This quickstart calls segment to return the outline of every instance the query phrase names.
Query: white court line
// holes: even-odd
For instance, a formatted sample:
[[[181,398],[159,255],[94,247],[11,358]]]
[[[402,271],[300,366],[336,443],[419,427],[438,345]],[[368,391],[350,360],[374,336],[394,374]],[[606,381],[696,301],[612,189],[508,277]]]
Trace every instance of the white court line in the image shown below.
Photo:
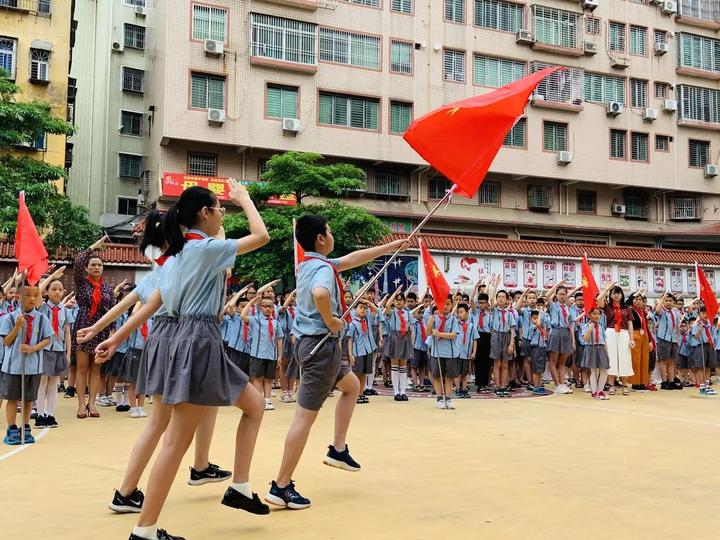
[[[564,407],[570,407],[602,412],[613,413],[645,417],[663,420],[669,420],[715,427],[720,427],[720,423],[709,422],[698,420],[646,413],[639,412],[621,409],[608,409],[557,401],[550,399],[544,399],[538,400],[533,399],[529,400],[523,400],[523,402],[528,401],[532,403],[544,403]]]
[[[28,444],[19,446],[12,450],[4,454],[0,455],[0,462],[15,455],[28,448],[34,446],[31,444]],[[35,438],[36,443],[46,435],[50,430],[50,428],[44,428]]]

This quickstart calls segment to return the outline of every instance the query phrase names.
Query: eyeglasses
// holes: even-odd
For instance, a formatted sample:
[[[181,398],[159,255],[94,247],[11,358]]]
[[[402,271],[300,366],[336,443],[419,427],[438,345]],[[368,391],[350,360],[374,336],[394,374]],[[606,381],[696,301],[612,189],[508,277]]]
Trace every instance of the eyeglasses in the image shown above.
[[[221,216],[225,216],[226,210],[226,208],[224,207],[205,207],[209,210],[218,211],[221,213]]]

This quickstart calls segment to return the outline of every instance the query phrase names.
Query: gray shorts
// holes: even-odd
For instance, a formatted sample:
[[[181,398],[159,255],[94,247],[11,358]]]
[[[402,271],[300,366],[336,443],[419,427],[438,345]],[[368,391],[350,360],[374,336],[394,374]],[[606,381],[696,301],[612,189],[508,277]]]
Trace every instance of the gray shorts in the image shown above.
[[[358,374],[373,374],[373,354],[355,357],[355,363],[352,369],[354,373]]]
[[[686,355],[680,355],[679,353],[678,357],[677,368],[680,369],[690,369],[691,367],[689,359],[690,358]]]
[[[411,362],[411,366],[416,369],[422,369],[427,367],[428,363],[428,355],[426,351],[419,349],[414,349],[414,353],[413,358]]]
[[[657,339],[656,346],[657,347],[656,352],[657,359],[661,361],[665,361],[670,360],[677,361],[679,348],[679,344],[677,343],[666,341],[662,339]]]
[[[21,388],[21,375],[16,375],[5,373],[0,373],[0,397],[3,399],[17,401],[21,400],[22,389]],[[37,400],[38,392],[42,375],[36,374],[34,375],[25,375],[25,401],[33,401]]]
[[[470,360],[469,359],[459,358],[458,361],[459,375],[460,377],[464,377],[468,375],[469,373],[470,364]]]
[[[532,346],[530,352],[531,363],[531,367],[532,373],[538,374],[538,373],[542,374],[545,370],[547,358],[547,349],[544,347]]]
[[[250,357],[250,372],[249,374],[251,378],[262,378],[271,380],[275,380],[277,365],[277,361],[273,360],[259,359],[254,357]]]
[[[531,341],[523,337],[520,342],[520,355],[522,359],[530,358],[531,354]]]
[[[460,375],[459,359],[455,358],[444,358],[430,357],[430,369],[433,380],[441,378],[441,372],[443,377],[448,378],[454,378]]]
[[[508,352],[507,350],[510,344],[510,334],[508,333],[497,332],[493,331],[491,334],[491,345],[490,356],[493,360],[508,361],[515,359]]]
[[[297,395],[297,404],[305,409],[316,411],[320,409],[331,391],[335,388],[336,384],[350,372],[349,365],[341,361],[341,345],[338,339],[334,338],[328,339],[312,358],[309,354],[325,336],[307,336],[300,339],[296,345],[296,357],[299,363],[301,370],[300,386]]]

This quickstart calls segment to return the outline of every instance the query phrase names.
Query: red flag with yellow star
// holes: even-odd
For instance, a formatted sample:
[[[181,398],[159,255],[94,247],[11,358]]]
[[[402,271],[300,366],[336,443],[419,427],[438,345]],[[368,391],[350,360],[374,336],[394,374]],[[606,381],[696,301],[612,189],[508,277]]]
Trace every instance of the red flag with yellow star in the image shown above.
[[[698,291],[698,296],[705,306],[709,320],[712,322],[717,314],[719,307],[718,302],[714,294],[713,289],[699,264],[696,262],[696,268]]]
[[[440,310],[450,293],[450,288],[443,274],[439,268],[421,238],[419,242],[421,250],[421,256],[425,272],[428,285],[431,291],[436,304]]]
[[[523,114],[531,93],[543,79],[562,67],[556,66],[539,71],[491,92],[445,105],[414,121],[404,135],[404,139],[434,168],[457,185],[456,192],[470,198],[477,192],[502,144],[506,135]]]
[[[597,297],[599,293],[599,289],[596,282],[587,258],[587,254],[584,254],[581,270],[582,289],[585,309],[585,313],[589,316],[591,310],[597,307]]]

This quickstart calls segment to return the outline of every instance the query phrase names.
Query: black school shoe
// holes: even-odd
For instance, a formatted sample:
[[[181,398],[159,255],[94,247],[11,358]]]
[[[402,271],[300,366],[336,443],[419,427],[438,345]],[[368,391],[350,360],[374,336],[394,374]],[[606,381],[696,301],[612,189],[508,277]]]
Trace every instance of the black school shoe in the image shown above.
[[[252,500],[233,488],[229,486],[222,499],[221,504],[232,508],[244,510],[250,513],[258,515],[266,515],[270,513],[269,506],[261,502],[257,494],[253,493]]]
[[[271,483],[271,488],[265,500],[273,505],[286,507],[293,510],[299,510],[307,508],[311,505],[311,501],[301,495],[296,491],[294,482],[292,480],[286,487],[280,488],[274,480]]]
[[[349,455],[349,448],[347,445],[344,451],[340,452],[335,449],[333,445],[329,445],[327,454],[323,461],[324,464],[351,472],[358,472],[361,470],[361,466]]]
[[[48,417],[47,417],[43,415],[37,415],[35,419],[34,427],[37,428],[42,428],[49,427],[48,422]]]
[[[52,428],[56,428],[60,426],[59,425],[54,416],[50,415],[45,417],[46,427]]]
[[[126,497],[120,494],[119,490],[115,490],[113,500],[108,504],[108,508],[114,512],[119,514],[130,513],[140,513],[144,502],[144,495],[142,491],[137,488],[135,488],[131,494]]]
[[[402,401],[402,395],[400,394],[395,394],[394,397],[394,401]]]
[[[70,386],[69,385],[65,391],[64,398],[74,398],[76,394],[76,390],[75,387]]]
[[[231,477],[232,473],[229,471],[220,469],[217,465],[210,463],[207,469],[203,471],[198,471],[191,467],[190,468],[190,477],[188,480],[188,484],[192,486],[198,486],[210,483],[216,483],[225,481]]]
[[[156,540],[185,540],[185,537],[173,536],[168,533],[163,529],[157,529]],[[129,540],[147,540],[134,534],[130,534]]]

